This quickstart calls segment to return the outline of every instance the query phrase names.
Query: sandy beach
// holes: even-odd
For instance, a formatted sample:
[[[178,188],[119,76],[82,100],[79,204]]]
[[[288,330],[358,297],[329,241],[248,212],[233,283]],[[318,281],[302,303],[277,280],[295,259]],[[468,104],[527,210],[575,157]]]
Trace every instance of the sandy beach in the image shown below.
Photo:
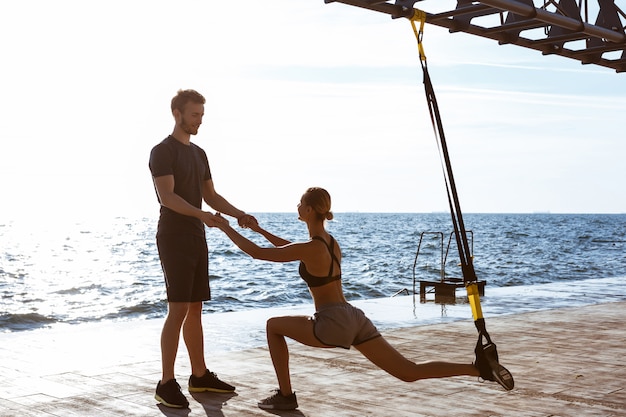
[[[223,379],[238,386],[235,394],[187,394],[191,404],[189,410],[173,410],[158,405],[152,396],[160,371],[158,340],[162,320],[148,320],[143,322],[79,325],[0,335],[0,373],[0,416],[264,416],[268,415],[307,416],[626,416],[625,320],[626,302],[613,302],[586,306],[486,317],[487,328],[497,345],[501,361],[514,374],[516,385],[514,391],[506,392],[495,383],[482,383],[473,378],[461,377],[403,383],[371,365],[355,350],[317,349],[291,344],[292,377],[300,406],[297,411],[268,413],[256,407],[256,400],[266,396],[276,384],[268,352],[264,346],[226,351],[216,348],[218,335],[209,332],[206,337],[209,367]],[[384,336],[402,352],[416,361],[429,360],[472,361],[476,334],[472,319],[382,331]],[[189,369],[184,346],[180,351],[177,365],[178,379],[185,393]],[[255,341],[263,329],[239,327],[235,331],[252,333]]]

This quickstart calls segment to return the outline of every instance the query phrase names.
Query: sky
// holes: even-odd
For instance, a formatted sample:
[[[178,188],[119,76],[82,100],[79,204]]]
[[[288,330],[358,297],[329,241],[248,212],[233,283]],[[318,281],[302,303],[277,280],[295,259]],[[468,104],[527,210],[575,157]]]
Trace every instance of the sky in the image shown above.
[[[3,185],[1,217],[48,221],[115,216],[157,217],[158,207],[148,167],[149,150],[173,130],[169,102],[179,88],[195,88],[207,98],[204,122],[193,141],[207,150],[216,190],[236,206],[248,212],[294,212],[303,191],[310,186],[322,186],[332,194],[334,212],[432,212],[448,210],[442,168],[424,94],[417,44],[409,21],[337,3],[325,4],[323,0],[264,0],[229,2],[198,0],[136,0],[132,1],[32,0],[0,4],[0,115],[0,169]],[[423,41],[430,75],[436,92],[462,209],[468,213],[626,213],[626,195],[621,185],[626,176],[626,143],[621,125],[626,111],[626,74],[518,47],[426,25]],[[416,4],[428,12],[433,0]]]

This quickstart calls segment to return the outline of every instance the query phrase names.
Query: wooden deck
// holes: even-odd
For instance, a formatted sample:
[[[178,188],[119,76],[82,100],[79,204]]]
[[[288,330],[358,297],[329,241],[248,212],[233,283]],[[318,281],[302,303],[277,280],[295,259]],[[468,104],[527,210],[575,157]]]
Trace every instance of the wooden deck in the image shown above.
[[[160,325],[147,322],[134,325],[132,331],[117,331],[114,325],[92,326],[80,331],[80,326],[71,326],[65,331],[48,332],[44,330],[0,335],[0,417],[53,416],[263,416],[274,415],[307,417],[380,416],[626,416],[626,302],[611,303],[486,318],[487,328],[497,345],[501,361],[515,376],[516,388],[508,393],[494,383],[480,383],[475,378],[461,377],[404,383],[375,368],[354,350],[333,349],[323,350],[292,344],[292,376],[300,407],[297,411],[270,413],[256,408],[256,400],[266,396],[276,384],[267,349],[262,347],[214,354],[207,358],[210,368],[226,381],[238,385],[236,394],[189,394],[190,410],[173,410],[157,405],[153,397],[160,370],[158,343]],[[472,361],[476,332],[470,320],[385,331],[384,336],[407,356],[417,361],[430,360]],[[188,370],[183,343],[178,361],[179,383],[186,389]],[[207,350],[211,352],[210,344],[220,342],[207,339]]]

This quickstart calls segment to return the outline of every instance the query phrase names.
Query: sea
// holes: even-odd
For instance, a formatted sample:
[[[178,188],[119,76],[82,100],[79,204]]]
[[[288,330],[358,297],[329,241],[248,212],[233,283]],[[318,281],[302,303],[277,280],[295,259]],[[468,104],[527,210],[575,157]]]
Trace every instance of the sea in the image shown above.
[[[0,333],[13,333],[65,325],[108,322],[131,322],[165,317],[167,310],[165,289],[155,241],[157,221],[156,216],[148,218],[114,218],[95,221],[28,222],[0,221]],[[626,300],[626,214],[470,214],[463,216],[478,279],[486,281],[486,315],[591,303]],[[414,303],[434,303],[431,299],[415,301],[416,281],[461,277],[458,254],[449,213],[335,213],[335,218],[326,225],[341,245],[343,282],[346,299],[359,303],[413,296]],[[239,250],[219,230],[207,228],[206,233],[210,253],[209,268],[212,299],[204,304],[205,314],[249,312],[266,309],[310,309],[311,299],[305,283],[297,276],[297,263],[277,263],[254,260]],[[253,213],[260,223],[271,232],[292,241],[308,240],[307,227],[292,213]],[[250,230],[241,231],[259,245],[270,245]],[[460,291],[458,304],[468,311]],[[530,302],[511,303],[522,296]]]

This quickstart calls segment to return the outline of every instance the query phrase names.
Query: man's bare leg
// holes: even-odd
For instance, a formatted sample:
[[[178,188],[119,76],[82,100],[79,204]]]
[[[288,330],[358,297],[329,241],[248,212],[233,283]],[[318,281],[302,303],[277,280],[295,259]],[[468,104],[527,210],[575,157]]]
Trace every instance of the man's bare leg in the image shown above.
[[[161,382],[164,383],[175,378],[174,368],[179,344],[180,333],[188,311],[189,303],[177,302],[170,302],[168,305],[168,313],[162,330],[161,337],[162,376]]]
[[[202,323],[202,302],[189,303],[189,307],[183,325],[183,336],[188,352],[192,370],[192,374],[198,377],[202,377],[205,373],[207,369],[204,354],[204,343]]]

